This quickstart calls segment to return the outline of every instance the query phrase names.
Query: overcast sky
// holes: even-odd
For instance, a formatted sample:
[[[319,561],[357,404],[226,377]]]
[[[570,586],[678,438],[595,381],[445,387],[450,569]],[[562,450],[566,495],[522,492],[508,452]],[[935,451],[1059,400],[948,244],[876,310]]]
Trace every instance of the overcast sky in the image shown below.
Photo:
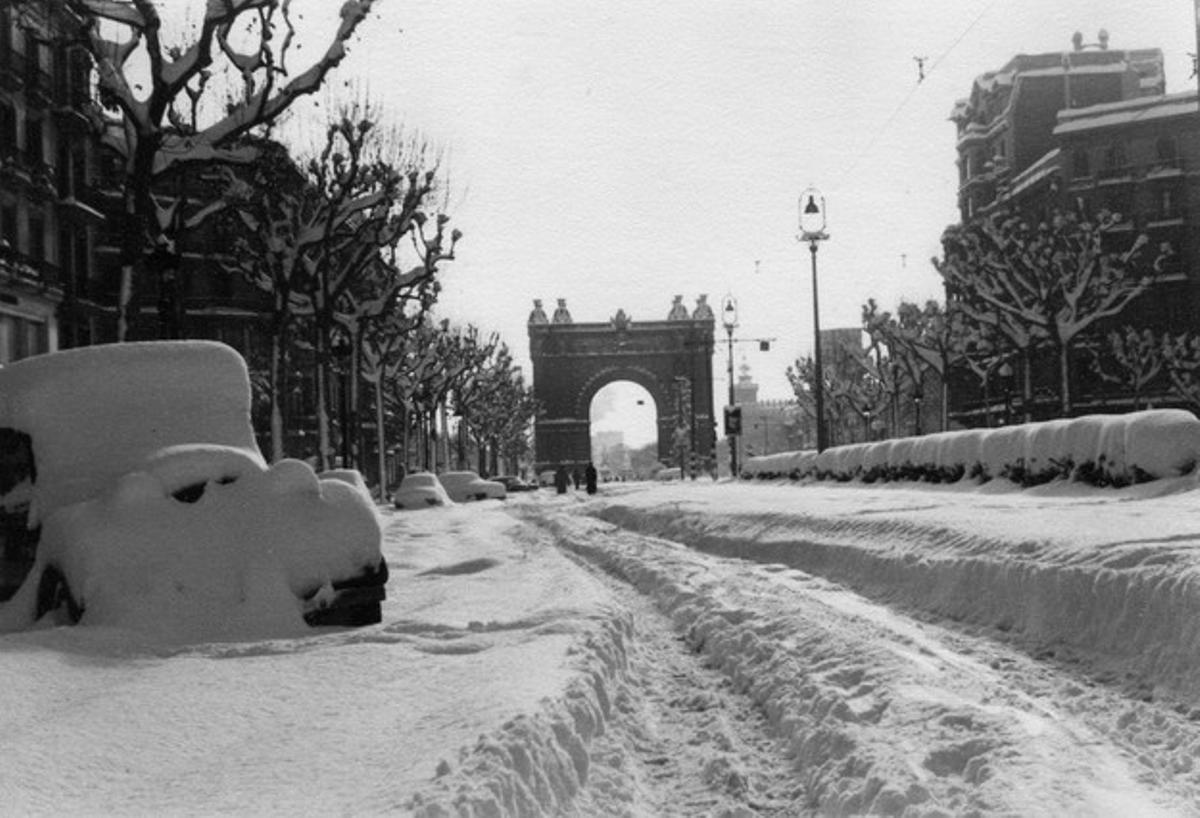
[[[453,319],[497,331],[529,370],[526,320],[534,298],[565,298],[576,322],[606,321],[622,307],[635,321],[665,319],[674,294],[691,306],[702,292],[716,305],[728,291],[739,300],[740,336],[777,338],[769,354],[748,343],[738,348],[767,399],[789,396],[785,368],[812,347],[812,299],[808,252],[796,242],[797,196],[811,184],[826,195],[830,238],[819,250],[821,326],[857,326],[863,302],[872,297],[891,310],[902,299],[938,298],[941,290],[931,264],[942,229],[956,219],[955,127],[946,118],[978,74],[999,68],[1015,54],[1066,50],[1076,29],[1092,44],[1106,27],[1112,48],[1160,47],[1165,52],[1168,93],[1195,87],[1189,54],[1196,50],[1192,2],[1112,0],[857,0],[594,2],[539,0],[481,3],[475,0],[381,1],[340,74],[366,78],[370,90],[404,126],[421,130],[445,149],[455,197],[450,215],[465,234],[458,259],[446,267],[442,311]],[[724,345],[714,367],[716,395],[726,394]],[[925,58],[922,83],[915,57]]]

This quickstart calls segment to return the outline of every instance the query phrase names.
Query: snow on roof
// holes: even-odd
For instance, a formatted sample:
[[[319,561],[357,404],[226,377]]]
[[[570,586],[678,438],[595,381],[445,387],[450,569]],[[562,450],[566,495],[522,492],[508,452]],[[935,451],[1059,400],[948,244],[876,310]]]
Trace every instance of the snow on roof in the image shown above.
[[[1108,127],[1113,127],[1138,122],[1153,121],[1171,117],[1195,115],[1198,107],[1194,91],[1175,94],[1136,98],[1119,102],[1101,104],[1081,109],[1070,109],[1059,112],[1059,123],[1052,132],[1057,136]]]
[[[1061,148],[1054,148],[1016,175],[1011,182],[1010,195],[1014,196],[1035,185],[1040,181],[1053,175],[1059,170],[1059,161],[1061,154]]]
[[[250,421],[250,387],[246,364],[237,352],[224,344],[206,341],[177,341],[99,345],[31,357],[0,369],[0,424],[30,435],[37,473],[32,514],[33,521],[61,506],[89,498],[141,464],[153,453],[171,445],[209,443],[241,448],[262,461]]]

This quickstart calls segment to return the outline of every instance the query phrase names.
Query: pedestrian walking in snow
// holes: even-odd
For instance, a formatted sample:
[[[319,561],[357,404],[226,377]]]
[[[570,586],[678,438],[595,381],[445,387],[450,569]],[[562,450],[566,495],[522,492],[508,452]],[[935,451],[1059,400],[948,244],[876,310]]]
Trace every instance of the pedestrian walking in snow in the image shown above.
[[[570,480],[565,465],[560,465],[555,474],[555,485],[558,494],[565,494]]]
[[[588,494],[595,494],[597,490],[597,471],[593,463],[589,462],[586,467],[585,472],[585,480],[586,490]]]

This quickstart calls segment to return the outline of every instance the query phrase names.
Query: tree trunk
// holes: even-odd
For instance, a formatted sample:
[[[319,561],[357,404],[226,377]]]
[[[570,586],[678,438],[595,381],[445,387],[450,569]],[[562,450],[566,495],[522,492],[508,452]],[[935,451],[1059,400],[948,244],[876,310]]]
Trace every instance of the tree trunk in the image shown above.
[[[271,438],[271,460],[276,463],[284,457],[284,427],[282,407],[284,384],[284,345],[280,332],[272,332],[269,369],[270,430]]]
[[[1022,351],[1023,362],[1022,395],[1023,423],[1029,423],[1032,419],[1032,398],[1033,394],[1032,381],[1032,346],[1026,346]]]
[[[398,418],[400,425],[400,462],[406,472],[408,471],[410,461],[409,457],[410,441],[410,415],[404,403],[400,401],[398,412]]]
[[[360,379],[361,357],[361,334],[356,323],[350,334],[351,350],[349,368],[349,408],[347,422],[349,428],[343,431],[348,435],[350,456],[345,468],[359,468],[363,461],[365,448],[363,436],[361,404],[362,394]]]
[[[1069,359],[1070,351],[1069,344],[1064,341],[1059,341],[1059,359],[1061,402],[1061,417],[1066,418],[1071,417],[1072,399],[1070,391],[1070,363]]]
[[[329,405],[326,339],[320,320],[315,320],[313,344],[316,402],[316,413],[318,444],[317,459],[317,470],[323,471],[329,468],[329,457],[332,452],[329,422]]]
[[[386,465],[386,435],[384,425],[384,398],[383,389],[384,377],[382,371],[375,386],[376,408],[376,435],[379,499],[380,503],[386,503],[388,498],[388,491]]]
[[[464,411],[464,414],[460,416],[459,431],[457,442],[457,452],[456,465],[461,470],[467,468],[467,435],[468,431],[467,416]]]

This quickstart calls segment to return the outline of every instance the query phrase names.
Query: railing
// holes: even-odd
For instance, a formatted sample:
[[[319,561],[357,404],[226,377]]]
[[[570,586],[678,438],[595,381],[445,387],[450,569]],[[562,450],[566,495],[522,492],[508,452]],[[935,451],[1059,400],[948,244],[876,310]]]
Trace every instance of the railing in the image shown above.
[[[1134,166],[1128,164],[1114,167],[1108,167],[1097,170],[1096,175],[1096,179],[1101,182],[1108,180],[1132,180],[1134,173]]]
[[[0,274],[8,279],[40,287],[58,287],[61,281],[61,267],[45,260],[38,260],[9,246],[4,242],[0,242]]]

